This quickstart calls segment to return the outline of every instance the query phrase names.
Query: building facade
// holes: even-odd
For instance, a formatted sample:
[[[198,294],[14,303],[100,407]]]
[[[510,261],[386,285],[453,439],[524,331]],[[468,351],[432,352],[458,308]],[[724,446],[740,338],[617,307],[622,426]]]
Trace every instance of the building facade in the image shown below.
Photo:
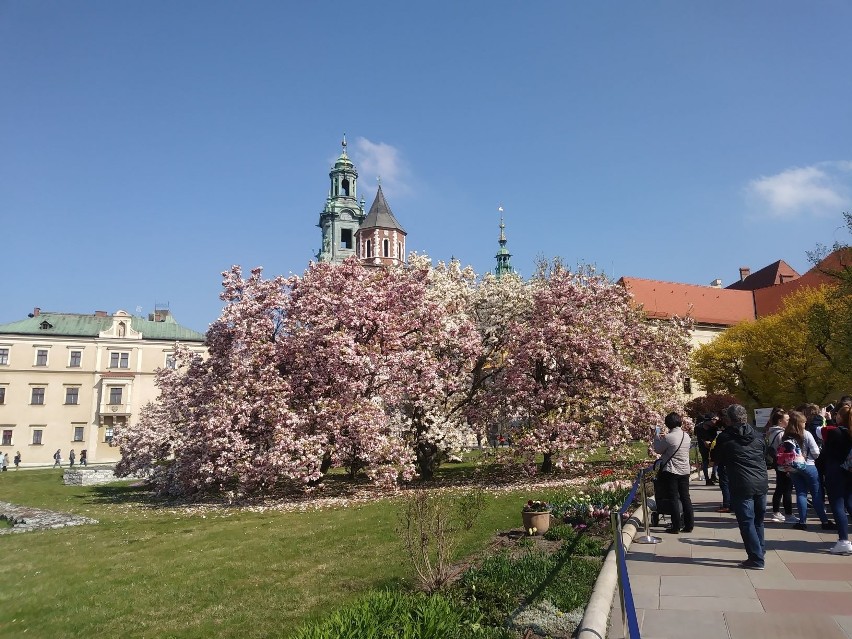
[[[359,200],[357,194],[358,173],[346,150],[347,145],[345,135],[342,142],[342,151],[329,173],[330,189],[317,226],[321,229],[322,245],[316,256],[319,261],[339,263],[352,256],[357,256],[364,265],[378,266],[404,263],[406,252],[406,233],[394,216],[386,200],[380,183],[373,203],[366,214],[364,197]]]
[[[86,450],[89,463],[115,463],[120,459],[119,449],[112,445],[114,428],[138,418],[140,409],[159,395],[154,381],[157,369],[174,366],[175,342],[184,343],[200,354],[206,353],[203,334],[178,325],[167,310],[161,310],[145,319],[120,310],[111,315],[100,310],[92,315],[44,312],[37,308],[25,319],[0,326],[0,453],[8,453],[10,461],[20,451],[23,466],[52,465],[54,453],[60,449],[63,463],[67,464],[70,450],[74,450],[79,461],[81,450]]]

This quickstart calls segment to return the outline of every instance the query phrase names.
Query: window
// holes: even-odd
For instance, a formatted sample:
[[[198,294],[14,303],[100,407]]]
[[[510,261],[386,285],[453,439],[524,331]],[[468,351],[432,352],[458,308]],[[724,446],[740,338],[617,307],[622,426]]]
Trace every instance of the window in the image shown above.
[[[117,405],[122,403],[122,387],[112,386],[114,387],[109,387],[109,405]]]
[[[119,322],[117,329],[117,336],[120,337],[125,337],[126,335],[126,324],[123,322]]]
[[[342,190],[342,194],[345,196],[349,196],[350,194],[350,184],[348,180],[349,179],[344,178],[341,183]]]
[[[390,257],[389,244],[389,240],[384,238],[383,243],[383,256],[386,257]]]
[[[84,434],[85,426],[74,426],[73,441],[76,442],[80,442],[84,441]]]
[[[66,392],[65,405],[77,405],[79,398],[79,387],[67,387]]]
[[[372,255],[372,245],[370,240],[366,240],[366,257],[371,259]]]
[[[0,365],[8,365],[9,361],[8,362],[9,356],[9,348],[0,348]]]
[[[129,368],[129,353],[125,352],[112,352],[110,355],[110,368],[122,368],[126,369]]]
[[[69,361],[69,367],[81,367],[81,355],[82,355],[81,351],[71,351]]]
[[[0,387],[0,405],[5,404],[6,387]]]
[[[683,390],[685,394],[691,394],[692,392],[691,379],[690,377],[685,377],[683,381]]]
[[[32,445],[42,445],[42,441],[43,429],[34,429],[32,432]]]
[[[112,425],[106,425],[104,431],[104,441],[111,445],[113,438],[114,434],[114,430]]]
[[[168,369],[176,369],[176,357],[172,354],[167,354],[165,361],[165,367]]]
[[[39,349],[36,353],[36,359],[35,366],[47,366],[48,360],[48,351],[45,349]]]
[[[43,405],[45,398],[45,387],[33,387],[31,393],[31,405]]]
[[[4,429],[2,432],[2,446],[12,446],[12,435],[13,431],[10,429]]]
[[[341,229],[341,233],[340,248],[351,249],[352,247],[352,229]]]

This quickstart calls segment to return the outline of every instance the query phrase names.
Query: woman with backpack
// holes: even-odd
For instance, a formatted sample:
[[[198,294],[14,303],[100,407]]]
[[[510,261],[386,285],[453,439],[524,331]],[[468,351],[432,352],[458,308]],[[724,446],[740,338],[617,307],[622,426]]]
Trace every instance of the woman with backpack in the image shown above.
[[[846,510],[852,511],[852,471],[846,470],[843,466],[848,458],[852,449],[852,433],[849,428],[852,424],[852,409],[848,406],[842,406],[838,411],[836,417],[836,426],[823,426],[820,434],[824,444],[820,458],[824,472],[830,507],[837,523],[838,541],[829,551],[833,554],[852,554],[852,545],[848,537],[848,520]]]
[[[789,415],[785,409],[778,407],[772,411],[765,437],[767,456],[767,467],[775,470],[776,483],[772,498],[772,515],[766,518],[781,523],[794,523],[799,520],[792,515],[792,496],[793,484],[789,474],[778,469],[775,459],[775,455],[784,437],[784,432],[789,422]],[[784,514],[779,511],[783,502]]]
[[[789,415],[789,421],[785,429],[782,447],[786,450],[792,449],[795,453],[798,460],[794,466],[785,466],[795,487],[799,514],[798,522],[792,527],[799,530],[807,530],[806,524],[808,503],[807,498],[809,492],[812,498],[813,507],[821,521],[823,530],[836,530],[835,524],[829,520],[825,512],[824,503],[820,489],[818,475],[815,463],[820,454],[819,449],[813,436],[805,429],[806,419],[803,413],[793,410]]]

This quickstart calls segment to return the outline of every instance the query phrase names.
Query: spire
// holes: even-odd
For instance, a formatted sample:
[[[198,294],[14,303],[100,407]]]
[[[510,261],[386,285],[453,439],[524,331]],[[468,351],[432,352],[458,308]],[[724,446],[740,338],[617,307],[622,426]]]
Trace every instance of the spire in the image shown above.
[[[511,255],[506,247],[507,241],[505,234],[505,226],[503,214],[503,207],[499,205],[498,210],[500,213],[500,232],[499,243],[500,247],[496,255],[497,264],[494,271],[498,278],[505,274],[515,272],[510,262]]]

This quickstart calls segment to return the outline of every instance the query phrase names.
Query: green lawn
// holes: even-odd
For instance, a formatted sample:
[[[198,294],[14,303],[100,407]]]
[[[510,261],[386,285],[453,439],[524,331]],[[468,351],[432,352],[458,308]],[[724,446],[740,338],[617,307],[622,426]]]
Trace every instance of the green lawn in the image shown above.
[[[286,637],[295,625],[322,614],[372,588],[411,582],[411,573],[395,531],[399,503],[387,501],[309,513],[252,512],[239,509],[221,509],[190,515],[178,508],[152,507],[138,490],[126,486],[98,487],[63,487],[59,470],[4,472],[0,478],[0,499],[19,504],[71,512],[97,518],[100,524],[39,532],[0,536],[5,587],[0,588],[0,637]],[[519,526],[519,508],[526,494],[489,495],[484,515],[458,548],[461,557],[481,549],[496,532]]]

